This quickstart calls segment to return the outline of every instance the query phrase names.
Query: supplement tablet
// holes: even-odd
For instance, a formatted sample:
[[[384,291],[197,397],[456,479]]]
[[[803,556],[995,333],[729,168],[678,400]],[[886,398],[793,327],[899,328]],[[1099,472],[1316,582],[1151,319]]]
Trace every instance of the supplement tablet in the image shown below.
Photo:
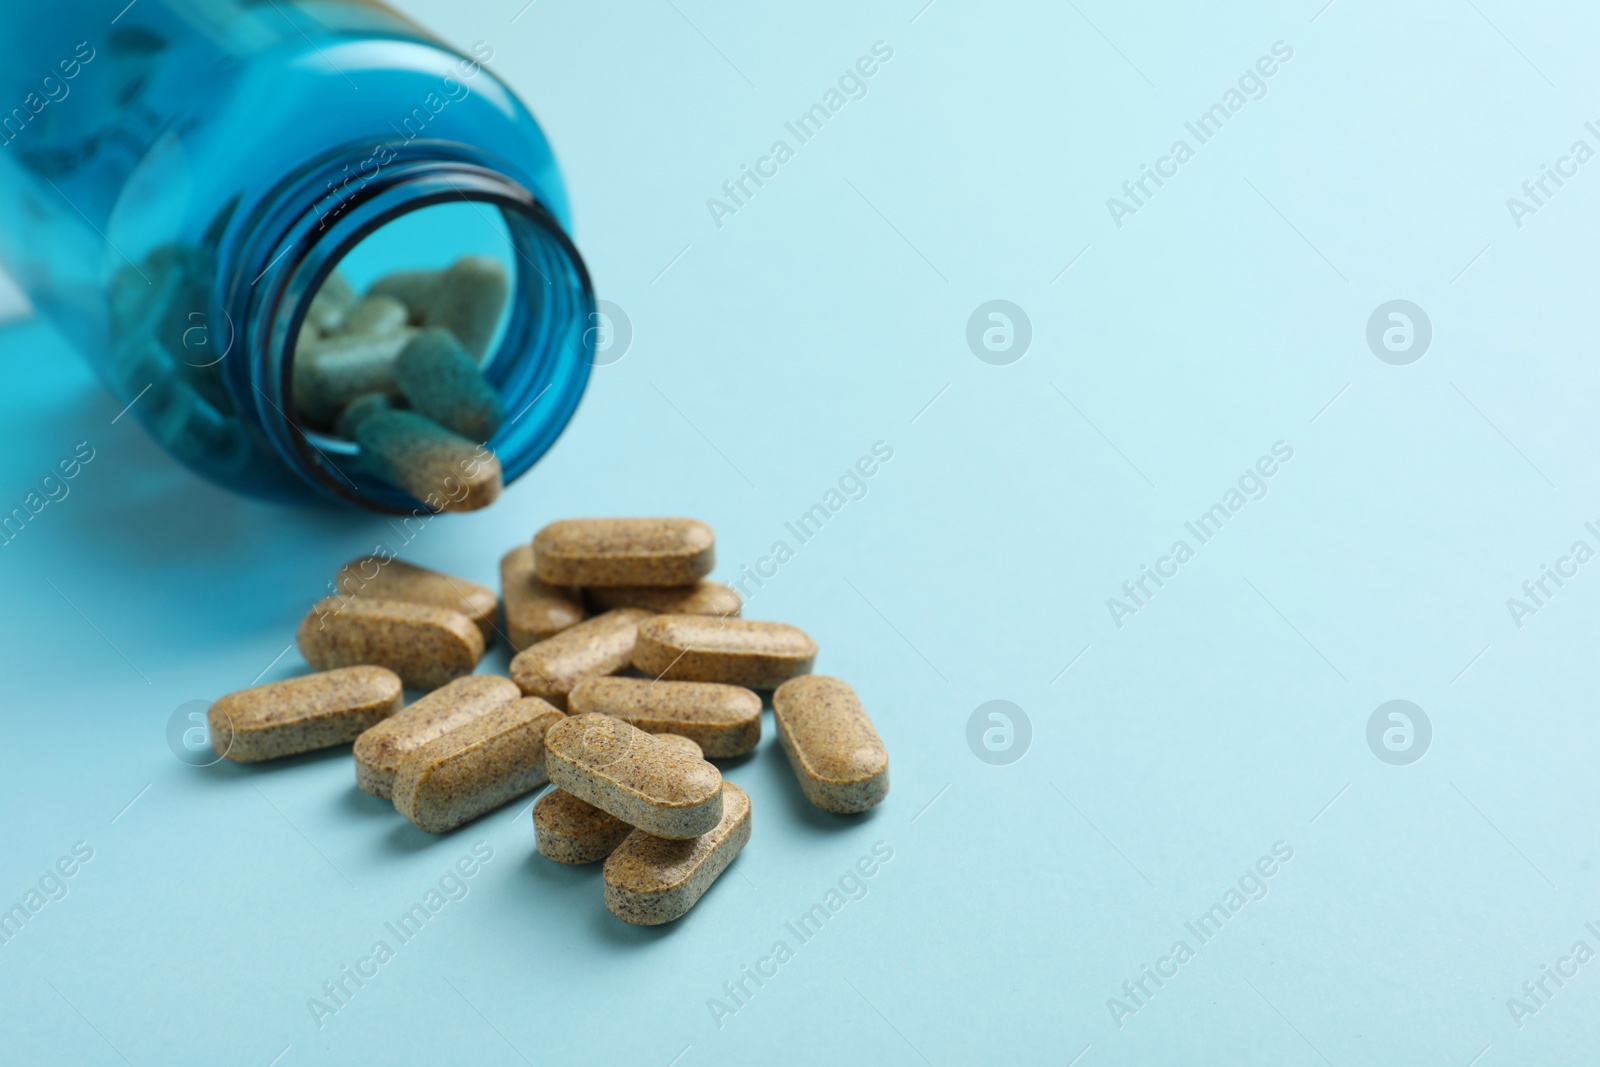
[[[580,623],[526,649],[513,658],[510,664],[510,675],[525,695],[542,697],[561,709],[566,709],[568,693],[580,682],[590,677],[611,674],[626,667],[632,658],[637,627],[641,620],[649,618],[651,613],[638,609],[618,609]]]
[[[555,789],[540,798],[533,810],[536,849],[541,855],[555,862],[573,865],[593,863],[606,858],[634,830],[627,823],[562,790]]]
[[[664,614],[691,614],[721,616],[738,616],[742,608],[742,601],[738,593],[729,586],[706,580],[692,586],[674,587],[629,586],[617,587],[593,587],[584,591],[586,600],[594,610],[601,611],[624,607],[637,607]]]
[[[466,616],[478,627],[486,645],[492,643],[495,633],[494,618],[498,602],[492,590],[478,583],[388,557],[368,556],[349,562],[337,572],[335,587],[343,596],[390,600],[428,605],[457,611]]]
[[[586,680],[572,690],[567,701],[570,714],[598,713],[615,717],[649,733],[673,733],[696,742],[707,756],[722,758],[740,756],[754,749],[760,740],[762,703],[760,696],[747,688],[711,683],[659,681],[618,677],[597,677]]]
[[[780,686],[773,694],[773,705],[780,743],[807,798],[817,807],[834,813],[849,814],[865,811],[882,801],[889,790],[888,759],[885,747],[850,684],[836,678],[814,675],[794,679]]]
[[[415,325],[443,328],[450,331],[471,355],[480,358],[486,353],[498,324],[509,290],[509,278],[500,263],[488,257],[467,255],[444,270],[413,270],[393,272],[377,280],[369,290],[368,296],[385,296],[400,300],[410,311],[410,320]]]
[[[353,748],[357,786],[371,795],[386,799],[390,798],[396,771],[408,755],[439,737],[520,698],[516,686],[507,679],[491,675],[472,675],[457,680],[419,699],[403,710],[369,729],[357,738]]]
[[[432,510],[462,512],[477,510],[495,502],[503,488],[502,470],[498,458],[484,447],[410,410],[377,411],[361,419],[354,427],[362,467],[376,477],[411,494]]]
[[[457,611],[421,604],[379,599],[326,597],[314,604],[297,630],[297,643],[304,658],[317,671],[366,663],[392,669],[410,689],[434,689],[472,671],[485,650],[482,634],[470,618]]]
[[[441,273],[431,291],[424,296],[421,309],[423,325],[447,329],[458,339],[462,347],[475,358],[482,358],[488,351],[508,296],[509,280],[505,269],[497,260],[483,256],[464,256]]]
[[[392,297],[369,295],[361,299],[344,315],[333,332],[334,336],[373,334],[384,335],[398,333],[408,324],[409,312],[405,305]]]
[[[543,738],[549,726],[565,717],[542,699],[526,698],[509,702],[420,746],[403,759],[396,772],[391,791],[396,810],[421,829],[434,834],[449,831],[547,783]]]
[[[688,615],[658,615],[643,622],[638,629],[633,665],[641,671],[659,679],[714,682],[768,689],[811,670],[818,646],[802,629],[782,623]]]
[[[302,753],[345,743],[399,710],[403,702],[401,679],[391,671],[378,666],[354,666],[288,679],[226,694],[211,705],[207,717],[211,746],[218,756],[237,762],[254,762]]]
[[[316,425],[329,425],[348,402],[361,394],[375,392],[390,396],[400,395],[394,377],[395,359],[417,331],[407,328],[388,335],[361,334],[336,336],[317,341],[296,350],[293,387],[296,407],[299,414]]]
[[[660,925],[685,915],[747,844],[751,833],[749,797],[737,786],[728,782],[724,787],[723,816],[715,827],[695,840],[666,840],[636,829],[611,854],[604,867],[604,897],[607,908],[621,920],[637,925]]]
[[[585,608],[578,591],[550,585],[539,580],[534,574],[532,546],[524,543],[505,554],[500,561],[501,586],[507,639],[514,650],[519,652],[584,620]]]
[[[533,538],[536,572],[542,580],[560,586],[600,587],[635,586],[693,586],[712,569],[714,562],[714,536],[710,527],[695,520],[676,518],[567,519],[546,525]]]
[[[674,747],[683,752],[697,759],[704,759],[704,753],[700,746],[692,740],[677,734],[656,732],[651,734],[656,740]]]
[[[482,373],[475,359],[467,353],[449,331],[434,326],[423,330],[410,340],[395,359],[393,373],[394,382],[414,410],[473,441],[487,441],[501,425],[503,409],[498,394]]]
[[[553,725],[546,735],[547,768],[552,784],[634,826],[662,838],[685,839],[696,837],[714,828],[722,815],[722,776],[714,766],[617,719],[593,714],[568,718]]]

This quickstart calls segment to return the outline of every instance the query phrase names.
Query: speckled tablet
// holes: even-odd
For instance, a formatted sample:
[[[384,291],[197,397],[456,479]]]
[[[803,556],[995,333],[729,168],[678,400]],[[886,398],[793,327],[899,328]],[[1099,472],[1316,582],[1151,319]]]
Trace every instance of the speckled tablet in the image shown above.
[[[401,679],[391,671],[377,666],[356,666],[320,672],[229,693],[213,703],[208,712],[208,730],[213,751],[234,762],[254,762],[287,756],[350,742],[367,729],[401,709],[403,700]]]
[[[396,672],[408,688],[432,690],[472,671],[484,652],[483,636],[471,619],[457,611],[426,605],[392,600],[328,597],[315,604],[297,629],[297,644],[304,658],[317,671],[364,664],[382,666]]]
[[[721,583],[706,580],[692,586],[654,587],[647,586],[593,587],[584,590],[585,599],[594,610],[601,611],[624,607],[636,607],[666,614],[694,614],[720,616],[738,616],[742,608],[742,599],[734,589]]]
[[[593,863],[604,859],[633,831],[633,827],[612,815],[560,789],[554,789],[539,799],[533,810],[536,847],[540,854],[555,862],[574,865]]]
[[[640,609],[618,609],[577,624],[520,652],[510,663],[510,675],[525,695],[542,697],[564,711],[570,690],[587,678],[615,673],[628,665],[632,657],[637,625],[651,614]]]
[[[658,925],[672,921],[687,913],[747,844],[751,830],[749,797],[738,785],[724,784],[723,816],[714,828],[695,840],[666,840],[636,829],[611,854],[604,865],[604,897],[607,908],[621,920],[638,925]]]
[[[536,570],[541,579],[557,586],[606,587],[629,586],[692,586],[711,571],[714,563],[714,534],[710,527],[696,520],[679,518],[566,519],[546,525],[533,539]]]
[[[503,705],[424,744],[405,757],[398,768],[390,791],[397,811],[424,831],[443,834],[534,790],[548,782],[543,741],[548,728],[565,716],[540,698],[522,698]]]
[[[467,616],[479,628],[486,646],[494,642],[497,600],[493,590],[475,582],[392,558],[369,556],[348,562],[337,574],[335,584],[339,593],[345,596],[392,600],[428,605],[457,611]]]
[[[754,749],[760,740],[762,701],[759,695],[747,688],[714,683],[657,681],[620,677],[590,678],[571,690],[567,707],[572,714],[597,713],[616,717],[648,732],[677,734],[695,741],[707,756],[720,759],[742,755]]]
[[[395,774],[405,757],[429,742],[502,706],[519,699],[521,695],[515,684],[505,678],[491,675],[472,675],[454,681],[414,702],[403,710],[366,731],[357,739],[353,748],[358,786],[370,794],[386,799],[390,797]]]
[[[551,727],[546,736],[547,768],[552,784],[636,827],[660,837],[679,839],[694,838],[716,826],[722,814],[722,776],[714,766],[617,719],[593,714],[569,717]]]
[[[823,810],[843,814],[861,813],[882,801],[889,790],[887,751],[851,685],[839,679],[817,674],[790,680],[773,693],[773,707],[780,743],[808,800]]]
[[[768,689],[811,670],[818,649],[815,643],[802,629],[782,623],[691,615],[658,615],[640,624],[633,659],[634,667],[656,679],[715,682]]]
[[[585,605],[578,590],[548,585],[534,574],[532,546],[523,544],[506,553],[500,561],[501,586],[507,639],[514,650],[519,652],[585,620]]]

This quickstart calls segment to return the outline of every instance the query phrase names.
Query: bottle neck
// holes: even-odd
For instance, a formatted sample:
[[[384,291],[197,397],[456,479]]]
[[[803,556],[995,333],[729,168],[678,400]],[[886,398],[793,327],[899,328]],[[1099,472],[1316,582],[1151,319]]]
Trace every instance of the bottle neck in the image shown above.
[[[314,295],[345,255],[378,229],[408,213],[439,204],[469,202],[489,223],[502,221],[514,253],[509,318],[497,347],[486,356],[481,369],[500,394],[507,420],[486,445],[498,455],[506,483],[521,475],[551,446],[572,415],[586,385],[593,358],[594,297],[587,270],[560,223],[524,185],[500,171],[491,160],[463,145],[420,141],[399,148],[366,146],[331,155],[286,178],[253,216],[232,227],[238,235],[218,249],[224,309],[235,327],[235,358],[224,361],[226,381],[242,413],[257,426],[294,478],[325,495],[375,510],[404,513],[427,509],[420,501],[362,471],[355,444],[307,427],[296,411],[292,386],[295,342]]]

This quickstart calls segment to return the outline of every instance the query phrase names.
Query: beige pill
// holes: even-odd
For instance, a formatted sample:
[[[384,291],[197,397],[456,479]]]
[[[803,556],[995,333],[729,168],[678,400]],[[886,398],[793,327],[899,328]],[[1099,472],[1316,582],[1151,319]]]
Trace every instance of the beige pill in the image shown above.
[[[328,425],[350,401],[364,393],[377,392],[393,397],[400,394],[394,378],[395,358],[417,331],[407,328],[388,335],[362,334],[325,338],[295,352],[293,391],[298,414],[318,425]]]
[[[888,756],[883,744],[852,687],[840,679],[812,674],[786,682],[773,693],[773,707],[780,743],[809,801],[823,810],[843,814],[864,812],[882,801],[889,791]]]
[[[471,619],[481,632],[486,646],[494,642],[497,599],[491,589],[471,581],[391,558],[368,556],[347,563],[337,574],[335,586],[344,596],[393,600],[429,605],[457,611]]]
[[[403,759],[396,772],[391,790],[396,810],[424,831],[435,833],[447,832],[536,789],[548,782],[543,742],[548,727],[565,717],[543,700],[525,697],[505,704],[420,746]]]
[[[518,653],[510,662],[510,675],[525,695],[542,697],[564,711],[570,691],[587,678],[611,674],[626,667],[632,657],[637,627],[640,621],[650,617],[650,613],[639,609],[618,609],[577,624]]]
[[[533,807],[536,849],[547,859],[565,864],[580,865],[604,860],[633,830],[631,826],[612,815],[564,791],[556,789],[543,796]]]
[[[674,747],[687,754],[699,759],[704,759],[704,753],[701,747],[695,742],[683,736],[670,733],[652,733],[651,735],[659,741]]]
[[[585,590],[585,598],[594,610],[601,611],[624,607],[637,607],[664,614],[691,614],[721,616],[738,616],[743,603],[738,593],[727,585],[710,581],[702,581],[692,586],[672,587],[631,586],[610,588],[598,587]]]
[[[420,326],[424,320],[424,311],[442,274],[441,270],[408,270],[389,273],[378,279],[368,288],[367,298],[386,297],[395,299],[408,308],[410,324]]]
[[[353,746],[357,785],[367,793],[385,799],[390,798],[396,772],[406,757],[430,742],[446,734],[519,699],[520,695],[509,679],[491,675],[471,675],[457,680],[417,700],[403,710],[362,733]]]
[[[678,734],[693,741],[709,756],[719,758],[737,757],[754,749],[760,740],[762,701],[757,693],[742,687],[712,683],[667,681],[618,677],[595,677],[580,683],[568,696],[568,710],[573,715],[591,713],[610,715],[648,732]]]
[[[358,666],[326,671],[228,693],[210,706],[207,719],[212,748],[218,755],[236,762],[257,762],[344,744],[400,709],[403,701],[401,679],[391,671],[377,666]]]
[[[336,270],[328,275],[313,297],[305,319],[323,333],[329,333],[335,330],[347,312],[356,302],[357,298],[353,289],[343,274]]]
[[[636,586],[686,586],[696,584],[714,566],[714,534],[710,527],[695,520],[675,518],[567,519],[546,525],[533,539],[536,572],[543,581],[562,586],[599,587]]]
[[[583,621],[585,614],[583,602],[577,590],[552,586],[539,580],[534,574],[532,546],[524,543],[505,554],[500,562],[501,584],[507,638],[514,650],[521,651]]]
[[[304,658],[317,671],[363,664],[380,665],[396,672],[408,688],[433,690],[472,671],[485,650],[482,635],[471,619],[457,611],[421,604],[377,599],[328,597],[315,604],[298,627],[297,643]]]
[[[336,335],[375,334],[388,334],[395,333],[408,324],[409,314],[407,307],[397,299],[381,295],[369,295],[356,302],[344,316],[337,326]]]
[[[747,845],[751,830],[749,797],[740,787],[728,782],[724,787],[723,815],[715,827],[694,840],[666,840],[637,828],[611,854],[604,865],[604,897],[607,908],[621,920],[638,925],[659,925],[676,919],[687,913]]]
[[[361,463],[371,474],[407,492],[434,511],[466,512],[486,507],[497,499],[503,487],[501,465],[493,452],[411,411],[398,410],[374,413],[363,418],[355,428],[357,442],[361,447]]]
[[[714,766],[617,719],[593,714],[568,718],[552,726],[546,736],[547,768],[552,784],[634,826],[660,837],[682,839],[697,837],[715,827],[722,816],[722,776]]]
[[[818,646],[802,629],[781,623],[690,615],[658,615],[640,624],[634,654],[634,667],[658,679],[717,682],[768,689],[811,670]]]
[[[456,261],[441,275],[426,302],[423,312],[424,325],[443,328],[453,333],[467,352],[480,359],[485,355],[496,330],[508,295],[509,283],[505,269],[497,260],[482,256],[467,256]]]

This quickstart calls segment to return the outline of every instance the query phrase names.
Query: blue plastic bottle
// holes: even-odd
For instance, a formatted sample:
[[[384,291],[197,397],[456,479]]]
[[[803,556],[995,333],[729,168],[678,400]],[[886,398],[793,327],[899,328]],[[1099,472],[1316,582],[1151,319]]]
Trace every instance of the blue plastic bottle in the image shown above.
[[[490,441],[508,482],[527,470],[565,428],[584,389],[592,360],[594,299],[584,264],[569,239],[565,190],[546,140],[529,111],[483,65],[494,53],[486,42],[458,53],[378,3],[362,0],[57,0],[11,6],[0,42],[0,256],[38,308],[73,341],[134,416],[180,461],[224,486],[282,499],[320,494],[383,510],[413,510],[420,502],[362,472],[352,443],[299,426],[290,385],[294,343],[311,298],[337,263],[381,227],[384,231],[343,264],[380,268],[440,267],[464,252],[499,254],[512,277],[510,309],[483,371],[501,394],[507,422]],[[189,285],[158,322],[138,321],[159,286]],[[135,334],[159,335],[168,359],[136,354]]]

